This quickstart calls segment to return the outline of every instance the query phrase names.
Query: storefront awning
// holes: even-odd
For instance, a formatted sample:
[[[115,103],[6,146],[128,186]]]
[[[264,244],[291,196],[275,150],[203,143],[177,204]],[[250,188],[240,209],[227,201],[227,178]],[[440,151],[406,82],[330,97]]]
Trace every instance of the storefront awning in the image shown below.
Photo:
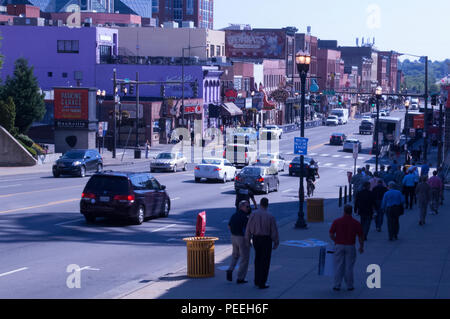
[[[223,103],[222,106],[222,115],[227,116],[236,116],[243,115],[243,114],[242,110],[233,103]]]

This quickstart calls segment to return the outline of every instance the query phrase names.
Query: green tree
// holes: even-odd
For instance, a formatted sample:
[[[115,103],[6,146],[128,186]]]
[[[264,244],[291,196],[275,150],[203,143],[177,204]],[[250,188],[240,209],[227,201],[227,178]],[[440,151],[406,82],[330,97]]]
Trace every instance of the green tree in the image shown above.
[[[15,130],[15,126],[16,110],[14,102],[12,98],[8,97],[6,101],[0,100],[0,125],[2,126],[13,135],[16,133]]]
[[[27,60],[23,58],[20,58],[15,61],[15,67],[13,77],[8,76],[2,91],[2,100],[6,100],[9,96],[13,99],[16,109],[15,125],[20,133],[26,134],[31,125],[35,121],[40,121],[45,114],[44,94],[40,92],[37,80],[33,73],[34,68],[28,66]]]

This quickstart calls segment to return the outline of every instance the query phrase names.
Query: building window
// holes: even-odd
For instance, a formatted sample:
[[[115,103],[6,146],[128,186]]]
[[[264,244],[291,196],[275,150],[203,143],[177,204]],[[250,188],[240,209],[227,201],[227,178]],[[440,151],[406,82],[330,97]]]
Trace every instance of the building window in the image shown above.
[[[214,45],[210,45],[210,49],[211,57],[213,57],[215,52],[215,50],[214,52],[215,46]]]
[[[57,40],[57,52],[60,53],[79,53],[79,41],[77,40]]]
[[[218,44],[218,46],[216,46],[216,56],[221,56],[221,48]]]
[[[64,72],[63,71],[62,76],[63,78],[67,78],[68,77],[68,73]]]
[[[193,15],[194,13],[194,0],[187,0],[186,3],[186,14],[189,15]]]
[[[48,72],[48,77],[52,77],[53,75],[53,73],[52,72]]]
[[[225,50],[225,46],[222,46],[222,56],[226,56]]]
[[[101,45],[99,46],[100,56],[100,63],[103,64],[109,63],[111,60],[112,52],[112,48],[111,46]]]
[[[159,0],[152,0],[152,13],[159,13]]]

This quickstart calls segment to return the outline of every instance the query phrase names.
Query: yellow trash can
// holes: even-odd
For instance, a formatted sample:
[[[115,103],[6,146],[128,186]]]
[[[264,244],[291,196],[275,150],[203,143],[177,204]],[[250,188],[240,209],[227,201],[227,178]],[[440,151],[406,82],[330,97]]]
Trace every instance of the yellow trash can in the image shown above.
[[[307,199],[307,218],[308,222],[323,222],[324,220],[324,199],[322,198],[309,198],[311,199]]]
[[[215,258],[214,254],[215,242],[219,239],[216,237],[191,237],[182,239],[187,243],[187,277],[198,278],[214,277],[215,267]]]

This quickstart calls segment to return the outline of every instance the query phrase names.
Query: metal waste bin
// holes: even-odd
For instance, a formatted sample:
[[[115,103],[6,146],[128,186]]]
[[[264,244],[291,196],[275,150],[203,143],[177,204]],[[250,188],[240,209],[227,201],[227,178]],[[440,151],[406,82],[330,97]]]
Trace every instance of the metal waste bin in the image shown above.
[[[136,148],[134,152],[134,158],[137,159],[141,159],[141,150],[138,148]]]
[[[307,218],[308,222],[323,222],[324,220],[324,199],[322,198],[309,198],[311,199],[307,199]]]
[[[191,237],[182,239],[187,243],[187,277],[198,278],[214,277],[215,267],[215,261],[214,254],[215,242],[219,239],[216,237]]]

